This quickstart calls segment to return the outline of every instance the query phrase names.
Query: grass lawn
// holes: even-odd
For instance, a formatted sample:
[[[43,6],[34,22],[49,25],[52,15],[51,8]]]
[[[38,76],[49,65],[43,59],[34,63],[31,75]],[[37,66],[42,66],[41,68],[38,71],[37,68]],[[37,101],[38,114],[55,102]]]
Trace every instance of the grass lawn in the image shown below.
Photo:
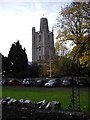
[[[60,101],[62,106],[62,108],[68,108],[68,106],[70,102],[70,96],[72,92],[72,89],[70,88],[46,88],[30,87],[24,87],[20,86],[22,87],[3,87],[2,90],[2,95],[3,99],[5,97],[12,97],[16,99],[28,99],[33,101],[37,101],[35,102],[43,100],[50,101]],[[85,111],[89,110],[88,109],[88,88],[81,88],[80,91],[80,101],[81,109]]]
[[[0,86],[0,98],[2,95],[2,86]]]

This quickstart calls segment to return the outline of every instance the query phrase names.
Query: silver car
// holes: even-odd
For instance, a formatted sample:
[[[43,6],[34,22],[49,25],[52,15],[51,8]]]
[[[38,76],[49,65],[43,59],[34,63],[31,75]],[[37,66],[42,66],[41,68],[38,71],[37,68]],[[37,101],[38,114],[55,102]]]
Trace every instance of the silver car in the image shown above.
[[[56,86],[60,86],[60,84],[56,79],[53,79],[49,80],[46,84],[45,82],[45,87],[51,87]]]
[[[62,83],[63,86],[70,86],[70,81],[68,80],[63,80]]]

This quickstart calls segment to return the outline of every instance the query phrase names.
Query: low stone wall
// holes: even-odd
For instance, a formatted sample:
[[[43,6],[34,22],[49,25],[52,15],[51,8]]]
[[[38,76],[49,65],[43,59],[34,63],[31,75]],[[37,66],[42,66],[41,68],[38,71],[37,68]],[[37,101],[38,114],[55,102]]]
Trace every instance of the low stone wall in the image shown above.
[[[9,98],[5,98],[0,100],[0,104],[2,104],[2,120],[89,120],[89,119],[86,113],[82,112],[70,111],[61,110],[61,103],[57,102],[59,101],[46,102],[45,100],[38,102],[33,102],[30,100],[24,100],[22,99],[18,100],[11,98],[7,97]]]

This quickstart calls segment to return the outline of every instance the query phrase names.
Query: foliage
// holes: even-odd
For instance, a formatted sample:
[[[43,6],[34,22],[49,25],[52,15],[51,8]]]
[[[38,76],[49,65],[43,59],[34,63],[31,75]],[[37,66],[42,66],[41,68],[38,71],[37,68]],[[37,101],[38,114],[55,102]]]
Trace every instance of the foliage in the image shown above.
[[[38,64],[34,63],[30,65],[28,70],[30,77],[39,77],[39,73],[40,67]]]
[[[2,77],[8,76],[11,77],[12,76],[11,71],[11,64],[9,60],[7,59],[9,58],[2,55]]]
[[[80,65],[77,63],[76,63],[72,60],[71,59],[64,56],[60,56],[59,58],[58,56],[58,70],[60,75],[76,75],[81,74],[82,70]]]
[[[58,39],[55,44],[55,51],[57,55],[62,56],[66,56],[68,51],[68,49],[65,42],[62,42],[62,41]]]
[[[80,58],[79,57],[80,63],[82,66],[82,67],[87,68],[85,69],[89,72],[88,75],[90,72],[90,35],[86,36],[85,35],[84,42],[85,42],[84,45],[84,50]]]
[[[7,63],[8,67],[10,64],[10,69],[7,70],[11,70],[10,71],[13,75],[14,76],[16,77],[18,73],[25,70],[28,64],[28,61],[27,56],[25,50],[26,49],[22,49],[22,46],[21,46],[19,41],[18,41],[14,43],[13,43],[11,47],[8,55]]]
[[[76,75],[81,74],[82,70],[81,66],[79,66],[81,65],[75,62],[75,61],[70,59],[70,58],[65,57],[67,56],[58,56],[52,61],[51,62],[51,77],[60,77],[65,75],[69,76],[67,75]],[[50,61],[49,61],[45,63],[41,66],[40,72],[40,76],[49,77],[50,77]]]
[[[59,51],[60,46],[61,42],[62,44],[65,43],[67,41],[72,41],[72,45],[74,45],[74,46],[70,54],[69,55],[70,59],[72,59],[79,64],[80,64],[84,67],[82,68],[87,68],[87,70],[90,70],[89,62],[90,60],[89,61],[90,49],[90,45],[88,45],[90,37],[89,36],[89,28],[90,24],[89,20],[90,20],[89,14],[90,6],[90,2],[83,2],[81,3],[77,2],[73,2],[69,5],[67,5],[63,8],[62,9],[60,13],[60,15],[57,20],[57,27],[59,30],[58,29],[58,34],[57,39],[59,43],[57,44],[56,49],[57,47]]]
[[[44,76],[44,77],[54,77],[58,75],[58,67],[57,67],[58,66],[58,62],[57,59],[55,59],[50,61],[48,59],[43,65],[42,64],[40,69],[40,76]],[[51,62],[51,63],[50,63]],[[50,65],[51,64],[51,65]]]
[[[57,27],[59,27],[59,33],[57,37],[58,39],[58,37],[63,41],[65,41],[70,40],[74,42],[74,44],[78,44],[76,45],[80,44],[81,40],[82,40],[84,35],[87,33],[87,29],[89,25],[89,20],[84,18],[84,17],[87,13],[88,11],[89,5],[85,3],[74,2],[72,3],[69,5],[68,5],[64,8],[62,8],[60,15],[63,17],[58,17],[57,22]]]
[[[2,54],[2,66],[3,76],[8,77],[13,77],[22,78],[37,77],[39,76],[39,72],[40,66],[35,63],[30,65],[28,65],[28,61],[27,56],[25,49],[26,48],[22,49],[22,46],[21,46],[19,41],[15,42],[14,42],[11,47],[9,52],[8,57],[4,57]]]

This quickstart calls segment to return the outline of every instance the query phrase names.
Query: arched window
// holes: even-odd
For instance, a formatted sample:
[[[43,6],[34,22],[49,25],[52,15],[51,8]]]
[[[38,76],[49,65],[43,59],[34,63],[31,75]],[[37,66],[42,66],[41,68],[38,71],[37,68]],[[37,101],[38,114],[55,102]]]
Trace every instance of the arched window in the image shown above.
[[[39,46],[39,51],[41,51],[41,46]]]

